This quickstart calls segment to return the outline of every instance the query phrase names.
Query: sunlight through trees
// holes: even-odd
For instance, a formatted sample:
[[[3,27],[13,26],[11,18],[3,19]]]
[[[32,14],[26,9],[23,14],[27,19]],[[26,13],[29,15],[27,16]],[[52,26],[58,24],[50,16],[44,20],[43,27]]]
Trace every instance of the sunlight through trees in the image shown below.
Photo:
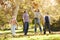
[[[52,14],[54,18],[55,17],[58,21],[60,14],[60,0],[0,0],[0,20],[5,23],[9,22],[13,15],[14,16],[15,16],[18,22],[19,19],[19,21],[22,20],[23,11],[26,9],[28,10],[30,18],[33,19],[33,15],[34,16],[31,10],[32,7],[32,10],[39,9],[44,16],[47,11],[51,16]],[[50,19],[53,20],[55,19]],[[0,23],[1,23],[1,22],[0,21]]]

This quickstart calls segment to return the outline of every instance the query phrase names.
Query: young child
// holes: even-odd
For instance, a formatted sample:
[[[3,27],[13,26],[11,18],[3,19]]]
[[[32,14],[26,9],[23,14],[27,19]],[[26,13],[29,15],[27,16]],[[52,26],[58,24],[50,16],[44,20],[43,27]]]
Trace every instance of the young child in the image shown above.
[[[16,26],[17,23],[16,18],[13,16],[10,23],[11,23],[11,31],[13,36],[15,36],[16,32],[15,31],[17,24]]]

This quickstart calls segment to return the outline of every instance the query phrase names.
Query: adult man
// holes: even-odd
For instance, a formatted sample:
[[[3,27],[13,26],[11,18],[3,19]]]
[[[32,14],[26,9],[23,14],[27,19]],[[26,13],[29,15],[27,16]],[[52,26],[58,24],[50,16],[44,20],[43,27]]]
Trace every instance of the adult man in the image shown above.
[[[28,10],[25,10],[23,16],[23,21],[24,25],[23,23],[24,27],[24,35],[27,35],[28,30],[29,26],[29,15],[27,11]]]
[[[40,31],[41,33],[42,31],[42,29],[40,25],[40,14],[39,10],[40,9],[36,10],[32,13],[34,13],[34,18],[35,30],[35,34],[37,29],[36,24],[38,24]]]

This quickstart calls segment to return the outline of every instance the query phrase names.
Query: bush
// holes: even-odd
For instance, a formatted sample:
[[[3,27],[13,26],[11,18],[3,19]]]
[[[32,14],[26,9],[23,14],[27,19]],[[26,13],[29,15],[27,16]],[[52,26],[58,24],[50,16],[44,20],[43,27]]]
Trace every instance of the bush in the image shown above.
[[[58,20],[54,23],[52,23],[51,28],[52,31],[60,31],[60,17],[59,20]]]

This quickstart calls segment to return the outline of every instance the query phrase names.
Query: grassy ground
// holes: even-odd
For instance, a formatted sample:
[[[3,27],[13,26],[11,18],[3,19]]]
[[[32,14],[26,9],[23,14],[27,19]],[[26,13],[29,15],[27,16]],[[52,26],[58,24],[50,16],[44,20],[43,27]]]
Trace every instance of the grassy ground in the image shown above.
[[[45,35],[40,33],[39,30],[39,28],[36,34],[34,33],[34,29],[29,29],[29,31],[27,35],[28,36],[25,36],[21,28],[20,30],[16,30],[16,36],[14,37],[12,36],[11,31],[11,30],[0,31],[0,40],[60,40],[60,32],[54,32],[51,34],[50,35],[47,31],[47,35],[46,33]]]
[[[25,36],[22,34],[18,34],[14,37],[13,38],[11,34],[9,34],[1,35],[0,38],[0,40],[60,40],[60,34],[45,34],[47,35],[37,34],[29,33],[27,34],[29,35]]]
[[[60,40],[60,36],[58,35],[36,35],[32,36],[26,36],[18,38],[10,38],[10,40]]]

